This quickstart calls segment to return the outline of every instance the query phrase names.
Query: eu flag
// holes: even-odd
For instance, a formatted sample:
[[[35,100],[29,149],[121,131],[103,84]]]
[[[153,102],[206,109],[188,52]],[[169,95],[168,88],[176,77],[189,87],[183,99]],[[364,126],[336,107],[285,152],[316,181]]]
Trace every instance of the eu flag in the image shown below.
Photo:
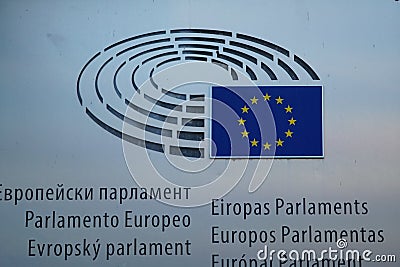
[[[323,95],[322,86],[235,86],[231,87],[213,86],[211,90],[211,157],[216,158],[319,158],[324,157],[323,148]]]

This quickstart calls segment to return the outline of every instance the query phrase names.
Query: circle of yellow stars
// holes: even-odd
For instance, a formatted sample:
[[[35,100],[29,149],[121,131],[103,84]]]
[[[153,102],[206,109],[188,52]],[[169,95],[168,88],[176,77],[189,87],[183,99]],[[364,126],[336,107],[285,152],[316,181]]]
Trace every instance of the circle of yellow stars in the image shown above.
[[[288,121],[288,129],[282,134],[277,136],[277,140],[275,140],[276,147],[283,147],[284,145],[285,139],[292,138],[294,134],[289,128],[295,126],[297,121],[292,115]],[[241,117],[237,121],[239,126],[244,126],[244,130],[241,132],[242,138],[248,138],[252,148],[253,147],[258,147],[260,140],[256,140],[256,138],[251,139],[251,132],[247,131],[245,123],[246,123],[246,120]],[[281,105],[284,107],[285,113],[293,113],[294,108],[288,104],[284,104],[285,99],[280,96],[276,97],[273,102],[277,105]],[[272,144],[267,141],[262,144],[264,150],[270,150],[272,145]],[[263,101],[270,102],[272,96],[265,92],[265,95],[262,95]],[[250,108],[245,104],[241,109],[243,116],[249,112]],[[259,100],[256,96],[252,96],[254,97],[250,99],[252,105],[257,105]]]

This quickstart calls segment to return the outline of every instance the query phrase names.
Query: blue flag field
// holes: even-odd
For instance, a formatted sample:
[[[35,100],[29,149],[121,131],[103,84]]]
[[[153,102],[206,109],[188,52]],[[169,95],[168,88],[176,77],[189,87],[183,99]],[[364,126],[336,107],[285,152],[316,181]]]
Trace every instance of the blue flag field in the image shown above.
[[[323,93],[322,86],[238,86],[234,87],[212,86],[211,91],[211,137],[212,143],[210,151],[212,158],[323,158],[324,154],[323,143]]]

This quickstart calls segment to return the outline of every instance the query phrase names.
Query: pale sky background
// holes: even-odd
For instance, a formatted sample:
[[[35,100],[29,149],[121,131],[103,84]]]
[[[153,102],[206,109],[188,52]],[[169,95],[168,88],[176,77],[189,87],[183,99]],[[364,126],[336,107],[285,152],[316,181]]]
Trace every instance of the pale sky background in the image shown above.
[[[400,127],[398,122],[400,91],[400,3],[393,0],[380,1],[271,1],[161,1],[0,1],[0,87],[0,183],[5,187],[55,187],[59,183],[69,186],[84,186],[97,188],[104,186],[134,186],[123,156],[121,141],[101,129],[87,117],[76,96],[76,80],[81,68],[92,55],[108,45],[133,35],[163,29],[192,27],[222,29],[250,34],[277,43],[301,56],[317,71],[324,87],[325,107],[325,160],[275,160],[267,180],[257,192],[251,195],[247,193],[249,180],[244,180],[224,199],[231,201],[272,201],[276,196],[299,202],[303,196],[315,201],[367,201],[370,212],[367,216],[287,217],[267,217],[263,220],[249,220],[245,226],[240,219],[228,219],[211,218],[209,206],[193,209],[172,208],[154,201],[126,204],[122,206],[111,203],[24,203],[16,207],[0,201],[0,266],[186,266],[201,267],[210,265],[212,251],[227,255],[254,254],[257,248],[248,249],[242,246],[227,246],[220,248],[210,245],[210,229],[212,224],[218,224],[225,228],[268,229],[284,224],[299,228],[310,225],[321,228],[360,228],[384,229],[385,240],[383,244],[368,244],[364,246],[381,253],[399,254],[400,241],[399,220],[400,166],[398,162]],[[145,258],[123,257],[106,262],[102,259],[93,263],[89,259],[79,258],[68,261],[54,258],[27,258],[27,239],[35,238],[44,242],[69,240],[74,242],[82,238],[127,241],[133,235],[145,239],[191,239],[193,256],[185,258]],[[156,231],[100,230],[73,231],[65,230],[36,230],[24,228],[24,212],[27,208],[44,213],[54,209],[64,213],[101,213],[105,211],[120,214],[128,208],[143,213],[189,213],[193,219],[190,231],[172,231],[164,236]]]

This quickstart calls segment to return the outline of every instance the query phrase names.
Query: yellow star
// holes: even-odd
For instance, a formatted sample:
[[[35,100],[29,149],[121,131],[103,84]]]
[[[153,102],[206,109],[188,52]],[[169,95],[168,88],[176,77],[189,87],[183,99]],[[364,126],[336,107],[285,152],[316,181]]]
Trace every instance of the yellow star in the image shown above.
[[[277,146],[281,146],[282,147],[284,142],[284,140],[283,142],[280,138],[276,141],[275,141],[277,144]]]
[[[258,99],[254,96],[251,100],[250,98],[252,104],[257,104]]]
[[[277,104],[283,104],[283,100],[285,100],[279,96],[277,96],[279,97],[275,99],[277,102]]]
[[[296,120],[292,117],[289,121],[288,119],[289,125],[295,125],[295,122],[298,120]]]
[[[289,129],[285,132],[287,138],[288,137],[292,137],[293,132],[289,131],[291,130]]]
[[[238,120],[237,120],[239,123],[239,125],[245,125],[243,124],[247,121],[241,118]]]
[[[268,100],[269,102],[271,97],[267,92],[263,97],[265,102],[266,101]]]
[[[258,142],[255,138],[251,141],[251,145],[252,147],[257,146],[259,141]]]
[[[288,113],[292,113],[292,111],[293,107],[289,107],[291,106],[289,104],[285,109],[287,114]]]
[[[241,132],[243,138],[246,137],[248,137],[249,131],[248,133],[245,129],[243,132]]]
[[[266,149],[270,150],[271,144],[270,145],[267,141],[264,145],[263,143],[264,149],[264,150],[268,150]]]
[[[242,113],[248,113],[249,108],[245,105],[245,106],[240,109],[242,109]]]

